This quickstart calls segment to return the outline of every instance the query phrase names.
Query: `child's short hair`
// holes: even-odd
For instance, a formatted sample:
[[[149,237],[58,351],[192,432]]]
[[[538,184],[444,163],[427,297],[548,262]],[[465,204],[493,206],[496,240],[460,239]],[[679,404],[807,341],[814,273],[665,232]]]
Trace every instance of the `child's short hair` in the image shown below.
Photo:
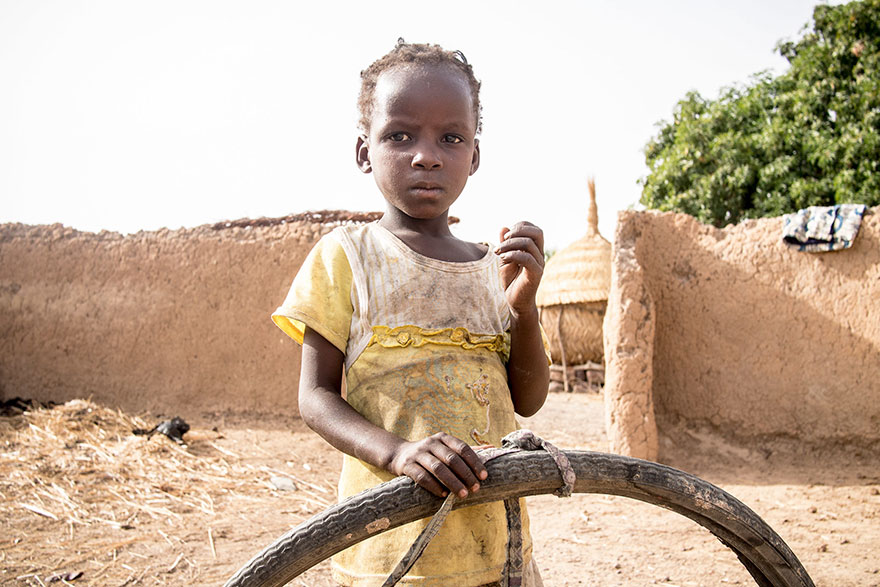
[[[374,62],[366,69],[361,72],[361,86],[358,102],[360,116],[359,125],[361,131],[368,132],[372,115],[375,87],[380,74],[397,66],[411,64],[416,66],[427,65],[448,65],[461,72],[467,81],[471,90],[476,127],[476,135],[480,133],[482,126],[482,112],[479,94],[481,83],[475,76],[472,68],[461,51],[448,51],[435,44],[407,43],[400,37],[394,49]]]

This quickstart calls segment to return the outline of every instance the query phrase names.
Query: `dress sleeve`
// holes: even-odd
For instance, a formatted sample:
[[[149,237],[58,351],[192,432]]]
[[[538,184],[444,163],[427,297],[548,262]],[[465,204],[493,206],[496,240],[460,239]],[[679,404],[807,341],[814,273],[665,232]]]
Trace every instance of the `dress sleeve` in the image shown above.
[[[272,315],[273,322],[298,343],[302,344],[305,326],[317,332],[342,352],[346,350],[353,311],[351,299],[352,275],[351,266],[342,246],[337,240],[328,235],[322,238],[310,252],[299,270],[283,303]]]

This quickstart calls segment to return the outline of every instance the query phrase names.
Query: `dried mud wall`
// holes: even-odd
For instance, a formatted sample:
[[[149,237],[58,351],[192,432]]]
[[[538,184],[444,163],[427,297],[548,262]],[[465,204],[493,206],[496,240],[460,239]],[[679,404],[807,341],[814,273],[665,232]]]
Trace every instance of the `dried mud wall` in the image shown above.
[[[612,288],[605,325],[606,379],[606,421],[613,450],[644,458],[658,458],[657,429],[681,424],[706,426],[740,438],[787,437],[809,442],[871,443],[880,440],[880,208],[874,208],[864,217],[859,235],[850,249],[825,253],[802,253],[788,248],[781,241],[782,218],[753,220],[719,230],[682,214],[628,211],[620,213],[614,242]]]
[[[295,416],[300,354],[296,344],[271,323],[270,314],[283,300],[292,279],[312,245],[335,224],[307,221],[261,226],[259,221],[172,231],[142,232],[132,235],[80,232],[61,226],[0,225],[0,398],[22,397],[59,402],[85,396],[111,406],[188,417],[230,411]]]

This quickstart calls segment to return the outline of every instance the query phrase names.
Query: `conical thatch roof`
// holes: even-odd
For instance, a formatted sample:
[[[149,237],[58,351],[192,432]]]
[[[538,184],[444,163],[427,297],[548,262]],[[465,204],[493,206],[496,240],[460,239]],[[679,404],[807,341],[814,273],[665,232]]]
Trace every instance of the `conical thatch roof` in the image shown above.
[[[538,307],[581,303],[607,301],[611,278],[611,244],[599,234],[595,187],[592,177],[588,182],[590,201],[587,218],[588,222],[587,232],[583,237],[552,256],[546,265],[536,299]]]

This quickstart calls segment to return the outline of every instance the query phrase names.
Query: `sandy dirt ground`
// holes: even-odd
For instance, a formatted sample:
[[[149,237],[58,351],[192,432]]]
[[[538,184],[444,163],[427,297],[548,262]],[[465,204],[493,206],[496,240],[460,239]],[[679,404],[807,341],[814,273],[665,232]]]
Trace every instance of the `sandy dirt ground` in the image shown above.
[[[340,456],[299,421],[223,417],[197,421],[184,449],[162,436],[133,436],[129,428],[158,422],[157,415],[131,416],[82,402],[34,413],[0,418],[0,585],[218,585],[261,548],[333,501]],[[755,510],[784,538],[819,586],[880,586],[880,455],[865,449],[806,450],[792,442],[748,448],[731,444],[704,430],[680,430],[662,439],[666,462],[721,486]],[[695,523],[666,510],[624,498],[600,495],[577,495],[565,500],[546,495],[529,499],[536,556],[547,587],[583,585],[754,585],[753,581],[731,552]],[[562,448],[604,450],[603,407],[598,395],[552,393],[541,413],[521,423]],[[326,561],[291,583],[321,587],[332,585]],[[296,490],[278,490],[279,476],[294,482]]]

